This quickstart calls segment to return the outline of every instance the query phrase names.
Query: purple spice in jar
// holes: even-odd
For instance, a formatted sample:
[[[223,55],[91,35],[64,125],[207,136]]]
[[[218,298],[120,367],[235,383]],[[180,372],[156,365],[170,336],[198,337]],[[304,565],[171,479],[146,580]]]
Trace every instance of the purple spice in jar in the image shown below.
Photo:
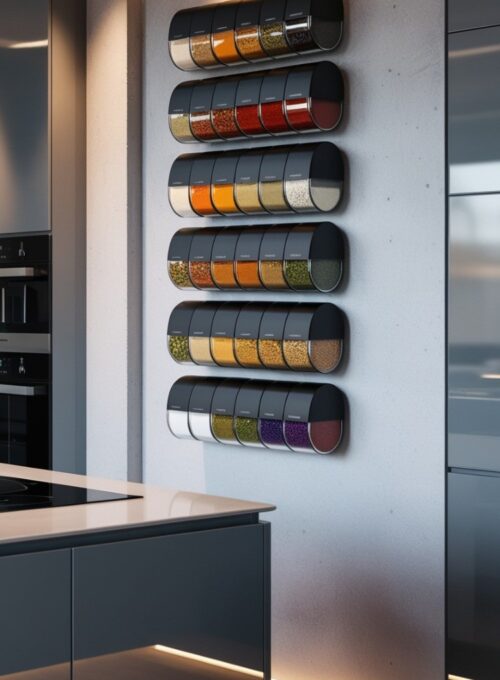
[[[299,449],[304,449],[308,450],[312,448],[308,432],[308,423],[287,421],[285,423],[285,439],[288,446],[294,450]]]
[[[260,435],[261,441],[266,445],[271,446],[281,446],[286,448],[286,445],[283,434],[283,424],[282,420],[260,419]]]

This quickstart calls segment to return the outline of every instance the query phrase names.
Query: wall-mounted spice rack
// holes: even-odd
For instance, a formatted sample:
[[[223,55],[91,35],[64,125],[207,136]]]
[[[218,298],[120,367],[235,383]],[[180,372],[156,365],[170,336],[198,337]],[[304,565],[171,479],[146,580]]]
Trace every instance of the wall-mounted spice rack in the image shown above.
[[[221,153],[189,154],[179,156],[173,163],[169,178],[169,198],[172,209],[181,217],[243,215],[329,212],[338,206],[343,194],[344,178],[344,165],[342,155],[337,146],[328,141],[314,144],[304,144],[252,151],[242,150]]]
[[[167,404],[167,423],[173,435],[183,439],[196,439],[204,442],[263,447],[276,450],[329,454],[335,451],[341,443],[344,425],[345,406],[343,393],[333,385],[208,378],[198,378],[187,376],[176,381],[170,391]]]
[[[342,278],[344,258],[344,241],[340,229],[328,221],[319,223],[210,228],[187,228],[177,231],[171,239],[168,255],[168,272],[173,283],[179,288],[189,290],[197,289],[213,291],[248,290],[303,291],[331,292],[336,289]]]
[[[334,50],[341,42],[343,26],[343,0],[258,0],[249,2],[217,4],[183,10],[175,14],[171,21],[169,33],[169,51],[173,63],[182,70],[209,69],[292,56],[297,54]]]
[[[344,94],[343,80],[340,70],[331,62],[323,61],[315,64],[297,66],[285,69],[275,69],[265,72],[255,72],[234,77],[227,77],[182,83],[174,89],[169,102],[169,125],[173,136],[181,143],[202,142],[217,142],[249,137],[256,138],[265,136],[320,131],[330,131],[337,127],[342,117]]]
[[[175,307],[170,316],[167,334],[168,349],[173,359],[180,363],[192,363],[203,366],[238,367],[257,369],[274,369],[330,373],[338,367],[342,357],[344,338],[344,317],[340,309],[331,303],[302,303],[282,304],[278,303],[184,302]]]

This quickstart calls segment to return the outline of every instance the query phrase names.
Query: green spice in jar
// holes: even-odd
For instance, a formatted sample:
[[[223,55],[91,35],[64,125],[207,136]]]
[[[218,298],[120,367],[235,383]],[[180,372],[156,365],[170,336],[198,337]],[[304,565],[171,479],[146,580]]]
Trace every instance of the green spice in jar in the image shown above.
[[[233,427],[233,415],[228,415],[212,414],[212,431],[216,439],[222,443],[229,442],[235,442],[236,438]]]
[[[189,275],[189,267],[187,261],[173,261],[169,263],[168,270],[171,281],[179,288],[194,288]]]
[[[258,432],[258,419],[239,416],[235,420],[235,429],[238,440],[243,444],[260,444],[260,440]]]
[[[181,336],[171,335],[168,339],[168,349],[173,359],[180,363],[191,363],[191,358],[189,350],[189,341],[187,336]]]
[[[314,288],[309,271],[308,260],[287,260],[285,263],[284,270],[286,279],[290,287],[297,290],[308,290]]]
[[[291,51],[285,36],[284,23],[279,21],[275,22],[262,24],[260,30],[260,41],[266,53],[272,57],[282,55],[289,54]]]

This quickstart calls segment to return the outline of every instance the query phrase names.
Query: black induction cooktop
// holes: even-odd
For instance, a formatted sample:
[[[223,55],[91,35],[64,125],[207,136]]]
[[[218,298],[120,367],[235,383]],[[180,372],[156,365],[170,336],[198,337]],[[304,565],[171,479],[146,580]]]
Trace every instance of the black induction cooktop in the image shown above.
[[[92,503],[142,498],[141,496],[129,495],[59,484],[49,483],[20,478],[0,477],[0,512],[23,510],[41,508],[69,506]]]

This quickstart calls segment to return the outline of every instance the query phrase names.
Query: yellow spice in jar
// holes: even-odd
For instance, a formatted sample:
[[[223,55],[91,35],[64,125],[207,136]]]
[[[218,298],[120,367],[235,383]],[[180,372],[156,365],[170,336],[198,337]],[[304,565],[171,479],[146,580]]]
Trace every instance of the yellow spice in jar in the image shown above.
[[[238,365],[234,353],[233,338],[227,337],[211,337],[211,350],[214,361],[220,366],[225,366],[234,367]]]
[[[258,368],[262,367],[259,357],[257,343],[257,339],[237,338],[235,341],[235,353],[237,360],[241,366],[251,368]]]
[[[240,210],[245,213],[249,214],[266,213],[259,200],[258,183],[249,183],[247,184],[241,183],[235,185],[235,200]]]
[[[285,359],[289,367],[295,370],[313,370],[308,353],[308,342],[303,340],[284,340],[283,347],[283,351]]]
[[[265,209],[272,212],[280,212],[290,210],[284,196],[284,185],[282,181],[278,180],[276,181],[262,182],[260,185],[260,200]]]
[[[260,339],[258,345],[260,359],[266,368],[286,369],[287,365],[284,358],[282,348],[282,344],[280,340],[272,339]]]
[[[283,266],[282,261],[270,261],[266,260],[260,262],[260,277],[263,283],[267,288],[274,289],[287,289],[288,287],[287,283],[284,277]]]

